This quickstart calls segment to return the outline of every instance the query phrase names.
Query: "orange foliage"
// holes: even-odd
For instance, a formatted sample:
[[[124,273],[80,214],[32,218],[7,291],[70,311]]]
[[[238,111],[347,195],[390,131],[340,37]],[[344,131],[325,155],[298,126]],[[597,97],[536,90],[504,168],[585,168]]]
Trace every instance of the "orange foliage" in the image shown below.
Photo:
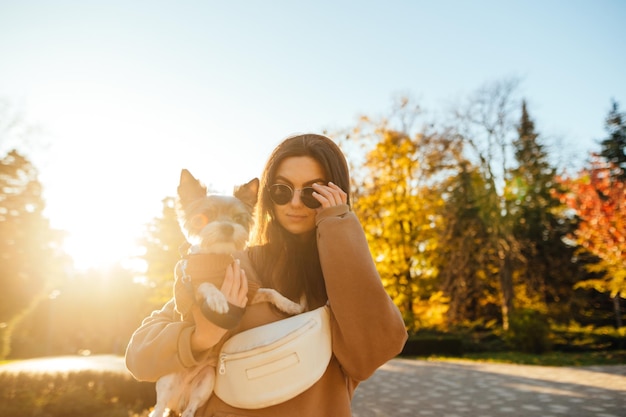
[[[606,273],[606,278],[601,286],[599,281],[593,281],[591,286],[601,291],[610,291],[613,296],[619,294],[626,295],[626,184],[615,175],[616,170],[615,166],[605,162],[597,157],[593,157],[590,168],[585,170],[576,178],[562,181],[569,191],[560,197],[567,206],[575,211],[580,220],[579,226],[575,233],[575,239],[578,244],[599,258],[601,267]]]

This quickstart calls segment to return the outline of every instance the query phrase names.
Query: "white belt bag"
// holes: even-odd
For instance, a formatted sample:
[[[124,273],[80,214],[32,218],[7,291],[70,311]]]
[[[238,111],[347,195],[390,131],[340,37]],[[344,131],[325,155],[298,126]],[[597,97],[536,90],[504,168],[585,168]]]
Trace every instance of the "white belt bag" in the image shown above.
[[[332,355],[329,306],[325,306],[317,309],[245,331],[234,336],[224,343],[220,353],[217,376],[214,391],[219,398],[233,407],[247,409],[259,409],[282,403],[300,394],[312,386],[324,374]]]

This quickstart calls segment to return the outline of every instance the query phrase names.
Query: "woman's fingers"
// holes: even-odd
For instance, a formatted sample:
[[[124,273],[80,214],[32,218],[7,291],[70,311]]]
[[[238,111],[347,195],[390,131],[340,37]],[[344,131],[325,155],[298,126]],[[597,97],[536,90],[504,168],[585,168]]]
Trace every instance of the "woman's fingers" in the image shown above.
[[[236,305],[242,307],[246,305],[248,300],[247,296],[248,290],[248,283],[247,278],[245,272],[245,270],[241,269],[241,280],[239,292],[237,297],[237,301]]]
[[[313,184],[313,189],[314,187],[316,194],[321,198],[318,198],[324,208],[347,203],[347,193],[334,183],[330,182],[329,181],[328,185],[317,184]]]
[[[247,302],[248,285],[244,270],[240,266],[239,260],[237,260],[227,267],[224,281],[221,288],[221,292],[225,295],[227,299],[230,303],[243,308]]]
[[[231,296],[235,296],[236,297],[239,292],[241,285],[241,281],[242,277],[240,263],[238,259],[237,259],[232,263],[233,275],[233,281],[231,289]]]
[[[226,272],[225,277],[220,290],[224,295],[228,298],[232,290],[234,280],[234,276],[233,265],[231,264],[226,268]]]

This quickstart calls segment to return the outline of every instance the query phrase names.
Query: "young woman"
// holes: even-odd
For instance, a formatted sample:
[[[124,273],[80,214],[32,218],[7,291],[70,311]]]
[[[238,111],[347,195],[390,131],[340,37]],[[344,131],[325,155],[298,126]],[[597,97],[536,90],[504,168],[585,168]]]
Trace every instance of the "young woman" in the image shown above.
[[[260,409],[239,409],[227,404],[214,394],[195,416],[291,416],[308,417],[331,416],[336,417],[351,416],[351,400],[357,384],[372,375],[376,369],[401,351],[407,335],[400,313],[384,290],[374,264],[361,226],[349,205],[349,174],[345,157],[337,145],[324,135],[305,134],[286,138],[271,154],[261,178],[259,199],[256,209],[256,224],[250,246],[228,270],[221,290],[233,305],[246,307],[247,278],[253,276],[267,288],[273,288],[294,301],[305,300],[307,311],[326,304],[330,305],[330,323],[332,338],[332,357],[322,377],[304,392],[279,404]],[[164,375],[197,365],[210,356],[209,352],[224,336],[285,318],[284,314],[266,302],[247,306],[239,325],[231,333],[203,317],[197,306],[192,309],[194,322],[179,321],[171,300],[159,311],[147,318],[131,339],[126,354],[127,367],[138,380],[154,381]]]

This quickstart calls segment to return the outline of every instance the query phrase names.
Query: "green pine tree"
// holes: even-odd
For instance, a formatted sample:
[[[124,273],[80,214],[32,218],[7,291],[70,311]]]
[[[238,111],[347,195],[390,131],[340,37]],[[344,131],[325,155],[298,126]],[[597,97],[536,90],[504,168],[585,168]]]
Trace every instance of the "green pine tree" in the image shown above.
[[[442,290],[449,299],[448,320],[450,324],[459,324],[497,319],[499,305],[498,270],[499,260],[497,254],[497,249],[489,235],[489,224],[484,221],[481,211],[487,192],[486,182],[479,170],[467,161],[461,161],[459,165],[460,173],[451,177],[442,187],[446,196],[444,206],[441,211],[443,219],[436,252],[438,256],[437,266]]]
[[[620,113],[618,103],[613,101],[611,109],[605,121],[605,129],[609,136],[601,142],[601,151],[600,155],[605,158],[608,162],[615,164],[621,171],[616,173],[616,177],[623,181],[626,180],[626,114]]]
[[[518,136],[513,142],[517,167],[511,170],[507,182],[507,207],[513,219],[513,233],[520,246],[521,255],[517,284],[524,290],[524,294],[518,294],[518,299],[521,305],[534,308],[547,309],[555,314],[561,313],[568,315],[554,305],[558,302],[571,299],[573,282],[580,277],[579,267],[571,262],[574,249],[564,243],[563,238],[572,231],[574,226],[566,219],[557,217],[561,206],[560,201],[555,193],[557,189],[556,170],[550,163],[544,146],[540,141],[533,122],[529,115],[526,103],[523,101],[521,118],[517,130]]]

